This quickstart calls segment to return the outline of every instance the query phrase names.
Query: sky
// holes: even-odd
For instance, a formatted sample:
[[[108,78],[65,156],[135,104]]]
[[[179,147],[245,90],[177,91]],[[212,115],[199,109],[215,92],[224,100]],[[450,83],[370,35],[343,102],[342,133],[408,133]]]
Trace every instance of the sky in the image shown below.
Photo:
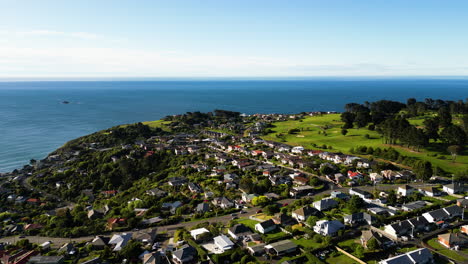
[[[171,1],[143,0],[134,1],[82,0],[78,1],[48,0],[0,0],[0,78],[33,77],[302,77],[325,76],[468,76],[468,1],[394,0],[390,1],[378,0],[303,0],[288,1],[264,0],[198,0]]]

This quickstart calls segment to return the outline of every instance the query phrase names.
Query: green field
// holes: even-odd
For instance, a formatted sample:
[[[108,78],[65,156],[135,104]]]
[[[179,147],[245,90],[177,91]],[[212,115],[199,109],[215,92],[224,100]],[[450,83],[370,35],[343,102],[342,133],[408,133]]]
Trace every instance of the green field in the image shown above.
[[[367,146],[385,148],[390,147],[390,145],[383,144],[382,139],[379,133],[364,128],[356,129],[358,128],[348,129],[348,132],[344,137],[341,133],[342,122],[339,114],[330,114],[321,116],[307,117],[302,120],[293,120],[273,123],[274,127],[272,128],[273,132],[263,137],[263,139],[282,142],[282,139],[275,136],[279,133],[284,134],[285,143],[312,149],[319,149],[323,144],[333,148],[328,151],[348,153],[351,148],[358,146]],[[456,162],[452,162],[449,154],[426,150],[421,150],[418,152],[399,146],[392,145],[392,147],[398,150],[401,154],[426,160],[448,172],[453,173],[468,166],[468,155],[458,155]],[[423,119],[412,119],[410,122],[417,125],[422,124]],[[296,134],[288,134],[288,130],[297,128],[301,131]],[[429,156],[430,155],[437,154],[444,157],[444,159]],[[313,147],[314,143],[318,147]]]
[[[333,264],[358,264],[358,262],[345,255],[341,253],[338,254],[340,255],[335,256],[331,256],[325,259],[326,263]]]
[[[447,248],[443,246],[438,242],[437,238],[430,239],[432,240],[427,241],[427,244],[434,248],[440,253],[454,260],[459,261],[466,261],[466,259],[455,251]]]

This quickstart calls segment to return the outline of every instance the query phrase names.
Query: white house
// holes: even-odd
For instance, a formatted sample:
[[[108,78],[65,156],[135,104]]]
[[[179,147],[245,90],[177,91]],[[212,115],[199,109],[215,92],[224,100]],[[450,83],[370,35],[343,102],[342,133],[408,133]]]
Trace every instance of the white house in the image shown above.
[[[231,249],[234,247],[234,243],[225,235],[224,234],[216,237],[214,237],[214,243],[218,248],[220,250],[223,252]]]
[[[464,186],[463,184],[458,182],[454,182],[454,183],[446,185],[443,186],[443,191],[446,192],[451,195],[454,194],[462,192],[464,192]]]
[[[404,196],[405,196],[405,197],[410,195],[414,192],[414,188],[408,185],[406,185],[398,187],[397,191],[397,195]]]
[[[335,236],[339,230],[343,229],[346,227],[339,221],[335,220],[329,221],[325,220],[321,220],[316,222],[316,224],[313,228],[314,232],[324,236]]]
[[[293,147],[291,150],[292,153],[301,154],[302,154],[303,150],[304,152],[304,147],[300,146],[295,146],[297,147]]]
[[[319,201],[317,201],[313,203],[313,207],[320,211],[324,211],[335,207],[338,205],[338,202],[331,198],[326,198]]]
[[[274,230],[275,228],[276,230],[276,225],[271,219],[260,223],[257,223],[255,226],[255,230],[262,234],[265,234]]]
[[[190,235],[196,240],[200,237],[199,236],[205,233],[210,233],[208,232],[210,231],[205,228],[197,228],[199,229],[195,229],[190,231]]]

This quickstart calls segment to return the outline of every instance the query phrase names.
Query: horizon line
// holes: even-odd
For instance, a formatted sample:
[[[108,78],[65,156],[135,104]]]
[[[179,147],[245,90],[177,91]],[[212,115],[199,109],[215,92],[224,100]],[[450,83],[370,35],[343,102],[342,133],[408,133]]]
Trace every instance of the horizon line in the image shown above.
[[[328,79],[334,79],[338,78],[343,79],[419,79],[468,79],[468,75],[356,75],[352,76],[344,75],[337,75],[331,76],[281,76],[277,77],[273,76],[215,76],[199,77],[189,76],[171,77],[167,76],[163,77],[147,76],[120,77],[116,76],[110,76],[100,77],[92,76],[72,77],[74,76],[56,77],[51,76],[43,77],[0,77],[0,82],[43,82],[66,81],[84,81],[82,82],[91,81],[198,81],[204,80],[208,81],[212,80],[243,81],[278,80],[276,81],[287,80],[299,80]]]

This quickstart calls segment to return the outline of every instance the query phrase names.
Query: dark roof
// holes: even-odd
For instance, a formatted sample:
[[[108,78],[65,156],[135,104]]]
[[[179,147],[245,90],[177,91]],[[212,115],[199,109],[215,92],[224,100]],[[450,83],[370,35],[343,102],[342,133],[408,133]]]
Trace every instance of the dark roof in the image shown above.
[[[299,215],[301,215],[305,216],[306,219],[308,216],[315,215],[319,212],[317,209],[309,206],[305,206],[293,211],[293,212]]]
[[[233,234],[239,234],[249,232],[251,232],[251,230],[246,226],[242,224],[237,224],[233,226],[229,229]]]
[[[264,229],[274,226],[275,226],[275,224],[273,220],[271,219],[268,220],[260,223],[259,223]]]
[[[173,255],[174,256],[180,260],[182,260],[190,257],[194,257],[197,253],[196,249],[193,247],[189,245],[184,245],[184,246],[177,250],[172,253]]]
[[[444,208],[450,215],[451,217],[455,215],[460,215],[462,212],[462,208],[456,205],[454,205]]]

